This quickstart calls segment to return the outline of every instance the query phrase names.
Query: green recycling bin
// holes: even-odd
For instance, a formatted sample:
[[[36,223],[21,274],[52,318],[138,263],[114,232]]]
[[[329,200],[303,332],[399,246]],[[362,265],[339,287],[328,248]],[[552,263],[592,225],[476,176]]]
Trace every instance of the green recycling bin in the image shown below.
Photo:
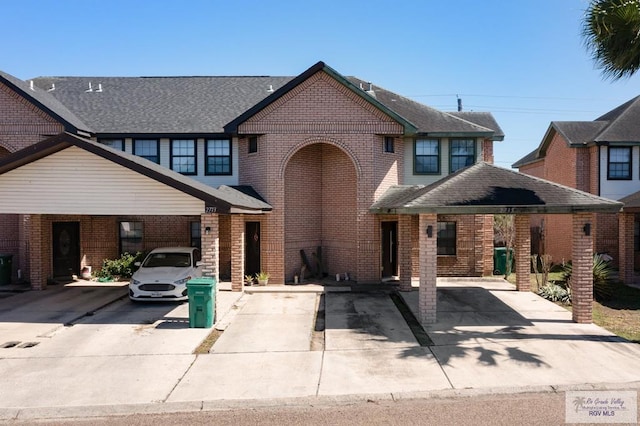
[[[0,254],[0,285],[7,285],[11,284],[12,264],[12,260],[13,254]]]
[[[215,278],[211,277],[201,277],[189,280],[186,285],[188,293],[189,315],[189,328],[211,328],[214,322],[215,316]]]
[[[507,260],[507,251],[506,247],[494,247],[494,275],[502,275],[506,274]],[[512,265],[511,271],[513,271],[514,252],[513,248],[509,249],[510,253],[511,267]]]

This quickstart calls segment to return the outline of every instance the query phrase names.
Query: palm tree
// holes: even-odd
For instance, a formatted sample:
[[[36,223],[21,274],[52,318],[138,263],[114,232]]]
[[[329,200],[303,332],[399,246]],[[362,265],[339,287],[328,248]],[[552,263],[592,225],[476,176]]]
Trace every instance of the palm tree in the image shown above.
[[[585,46],[592,56],[596,64],[606,78],[618,79],[631,76],[640,69],[640,0],[591,0],[585,14],[582,24],[582,34]]]

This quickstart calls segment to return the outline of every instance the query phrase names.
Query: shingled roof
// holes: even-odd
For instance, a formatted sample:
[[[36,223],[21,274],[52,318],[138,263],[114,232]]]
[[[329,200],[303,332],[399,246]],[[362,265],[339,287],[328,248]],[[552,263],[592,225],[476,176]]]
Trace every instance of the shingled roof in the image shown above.
[[[623,207],[622,203],[610,200],[545,180],[495,166],[485,162],[480,162],[457,172],[428,186],[417,185],[392,187],[370,207],[370,212],[383,214],[394,213],[416,214],[421,213],[455,214],[552,213],[603,212],[616,213]]]
[[[603,115],[592,121],[552,121],[539,146],[533,151],[514,163],[511,167],[518,168],[530,163],[540,160],[546,156],[546,149],[549,145],[555,133],[560,133],[569,147],[579,147],[591,144],[603,144],[613,142],[640,142],[640,96],[637,96]]]
[[[343,77],[321,61],[296,77],[246,76],[137,77],[39,77],[33,79],[36,89],[35,93],[26,92],[54,111],[76,126],[100,135],[149,134],[171,135],[176,134],[221,134],[233,130],[234,126],[224,128],[256,106],[263,106],[282,95],[282,91],[288,89],[308,73],[324,70],[404,124],[411,132],[435,137],[448,136],[490,137],[499,140],[504,139],[504,134],[490,113],[447,113],[429,107],[372,84],[372,91],[368,91],[369,83],[355,77]]]

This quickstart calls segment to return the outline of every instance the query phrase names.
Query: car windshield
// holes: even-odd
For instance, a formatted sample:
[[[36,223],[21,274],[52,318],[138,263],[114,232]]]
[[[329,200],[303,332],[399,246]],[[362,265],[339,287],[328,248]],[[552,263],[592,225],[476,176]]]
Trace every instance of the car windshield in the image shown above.
[[[190,260],[190,253],[152,253],[147,257],[142,265],[144,267],[189,267],[191,263]]]

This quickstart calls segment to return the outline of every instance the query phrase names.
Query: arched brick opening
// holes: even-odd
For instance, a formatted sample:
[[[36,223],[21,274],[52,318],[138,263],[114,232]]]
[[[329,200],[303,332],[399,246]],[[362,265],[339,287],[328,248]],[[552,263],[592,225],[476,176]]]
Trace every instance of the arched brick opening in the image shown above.
[[[284,175],[285,197],[285,276],[289,279],[300,272],[302,264],[300,250],[304,250],[311,264],[315,265],[313,254],[322,246],[322,258],[326,273],[333,275],[346,272],[353,275],[357,269],[357,241],[358,237],[357,214],[357,171],[351,159],[340,147],[326,143],[317,143],[305,146],[292,155],[287,163]]]

